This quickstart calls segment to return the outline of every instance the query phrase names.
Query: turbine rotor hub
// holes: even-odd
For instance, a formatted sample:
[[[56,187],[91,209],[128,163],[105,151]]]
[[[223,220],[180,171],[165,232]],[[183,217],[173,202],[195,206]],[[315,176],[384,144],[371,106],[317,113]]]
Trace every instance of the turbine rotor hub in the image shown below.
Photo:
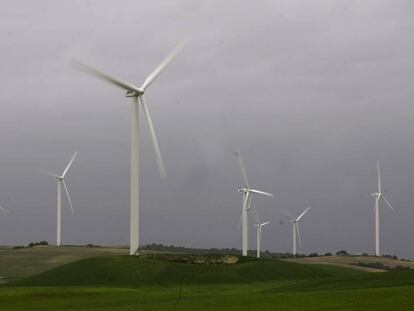
[[[127,90],[126,93],[126,95],[124,96],[129,97],[137,97],[143,94],[144,94],[144,89],[140,88],[138,88],[138,91],[132,90]]]

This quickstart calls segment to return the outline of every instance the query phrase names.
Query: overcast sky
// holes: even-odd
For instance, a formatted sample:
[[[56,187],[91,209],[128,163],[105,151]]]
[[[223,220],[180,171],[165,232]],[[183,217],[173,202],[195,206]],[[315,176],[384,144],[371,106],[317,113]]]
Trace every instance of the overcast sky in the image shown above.
[[[80,152],[66,178],[75,210],[72,216],[67,200],[63,202],[63,244],[129,244],[129,141],[130,101],[120,89],[70,69],[70,58],[76,58],[138,85],[180,40],[189,40],[185,49],[151,86],[146,93],[169,176],[165,181],[159,179],[146,121],[141,117],[141,244],[158,243],[200,247],[241,247],[241,233],[238,227],[242,200],[236,189],[242,185],[242,177],[233,152],[236,145],[240,147],[251,186],[275,194],[275,199],[257,198],[254,203],[262,220],[273,223],[263,229],[263,248],[275,251],[291,251],[291,228],[282,210],[298,213],[308,205],[312,207],[300,224],[304,252],[324,252],[345,249],[352,252],[374,252],[373,201],[369,194],[376,190],[376,159],[381,160],[384,195],[396,209],[393,213],[384,203],[380,208],[381,252],[414,258],[411,238],[414,234],[414,146],[413,142],[414,8],[412,1],[345,0],[341,1],[176,1],[2,1],[0,5],[0,205],[10,210],[10,214],[0,214],[0,244],[23,244],[39,240],[56,241],[56,181],[38,172],[45,170],[60,174],[75,150]],[[255,249],[255,232],[251,221],[250,248]]]

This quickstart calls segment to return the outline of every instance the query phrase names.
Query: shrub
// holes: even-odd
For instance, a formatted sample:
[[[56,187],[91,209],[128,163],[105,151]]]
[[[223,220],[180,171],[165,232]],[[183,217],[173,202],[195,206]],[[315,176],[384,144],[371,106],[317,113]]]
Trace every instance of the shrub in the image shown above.
[[[332,256],[332,253],[330,252],[328,252],[323,255],[325,256]]]
[[[336,254],[338,256],[347,256],[348,254],[346,250],[339,250],[341,251],[337,251]]]
[[[28,246],[29,248],[41,245],[43,246],[47,246],[48,244],[48,242],[46,241],[42,241],[38,242],[30,242]]]

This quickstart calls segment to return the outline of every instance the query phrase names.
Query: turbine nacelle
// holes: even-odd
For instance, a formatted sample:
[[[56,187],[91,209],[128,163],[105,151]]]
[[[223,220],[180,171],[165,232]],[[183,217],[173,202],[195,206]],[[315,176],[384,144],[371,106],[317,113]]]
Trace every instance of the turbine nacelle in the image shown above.
[[[249,189],[245,188],[238,188],[237,192],[238,191],[240,193],[246,193],[250,190]]]
[[[260,228],[270,223],[270,221],[268,221],[268,222],[257,224],[254,225],[255,228]]]
[[[378,193],[371,193],[371,197],[373,198],[377,198],[381,197],[382,194],[377,192]]]
[[[144,94],[144,89],[141,88],[137,88],[137,90],[127,90],[125,96],[128,97],[137,97]]]

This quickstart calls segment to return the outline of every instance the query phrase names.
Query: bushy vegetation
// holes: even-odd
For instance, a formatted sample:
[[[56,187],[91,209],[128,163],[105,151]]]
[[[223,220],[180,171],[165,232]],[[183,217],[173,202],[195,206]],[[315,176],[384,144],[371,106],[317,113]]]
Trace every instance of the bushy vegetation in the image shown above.
[[[348,254],[346,250],[339,250],[341,251],[337,251],[336,254],[338,256],[347,256]]]
[[[38,242],[33,242],[29,243],[28,247],[43,246],[48,246],[48,242],[46,241],[42,241]]]
[[[201,248],[193,248],[181,246],[168,245],[158,244],[153,243],[141,247],[140,250],[145,250],[162,252],[177,253],[205,254],[215,254],[230,255],[239,256],[242,251],[236,248],[207,248],[209,249]],[[281,258],[301,258],[309,256],[305,254],[298,254],[294,255],[291,253],[285,253],[271,252],[266,250],[261,252],[261,258],[272,258],[276,259]],[[252,257],[256,257],[256,250],[248,250],[248,256]],[[309,254],[313,257],[319,256],[316,252]]]

